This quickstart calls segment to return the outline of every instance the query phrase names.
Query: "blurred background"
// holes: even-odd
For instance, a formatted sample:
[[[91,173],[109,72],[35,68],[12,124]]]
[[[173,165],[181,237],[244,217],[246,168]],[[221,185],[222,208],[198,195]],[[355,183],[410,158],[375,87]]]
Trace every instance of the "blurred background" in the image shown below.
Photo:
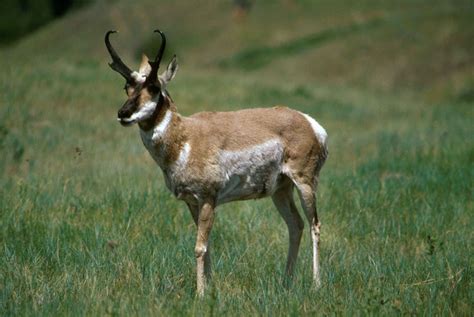
[[[356,0],[202,0],[1,0],[0,11],[0,315],[285,315],[472,315],[473,234],[474,126],[474,5],[472,0]],[[185,205],[175,200],[167,190],[160,172],[142,145],[136,127],[125,129],[116,122],[117,109],[125,102],[124,79],[106,65],[110,60],[103,41],[106,30],[119,30],[110,39],[126,64],[136,70],[143,52],[154,57],[160,44],[155,28],[165,31],[168,40],[163,65],[176,53],[181,67],[168,88],[181,114],[188,115],[200,111],[220,111],[283,104],[314,116],[329,133],[329,158],[322,171],[318,195],[322,232],[321,255],[323,287],[317,291],[311,286],[309,236],[304,234],[295,279],[289,291],[281,286],[287,247],[287,228],[269,200],[249,201],[220,206],[213,232],[214,285],[203,303],[194,297],[194,225]]]
[[[67,56],[70,63],[88,60],[102,61],[106,58],[101,38],[106,29],[117,28],[122,34],[113,40],[130,63],[136,63],[143,52],[153,54],[159,42],[152,34],[152,30],[158,27],[164,30],[169,38],[168,54],[177,53],[186,69],[202,67],[218,71],[259,73],[263,76],[278,76],[281,80],[355,85],[382,91],[408,91],[419,94],[431,101],[446,98],[472,98],[473,44],[472,1],[357,1],[320,1],[288,0],[274,1],[240,0],[191,2],[181,1],[138,1],[134,3],[116,0],[4,0],[0,5],[0,44],[5,48],[19,46],[30,58],[46,56],[61,58]]]

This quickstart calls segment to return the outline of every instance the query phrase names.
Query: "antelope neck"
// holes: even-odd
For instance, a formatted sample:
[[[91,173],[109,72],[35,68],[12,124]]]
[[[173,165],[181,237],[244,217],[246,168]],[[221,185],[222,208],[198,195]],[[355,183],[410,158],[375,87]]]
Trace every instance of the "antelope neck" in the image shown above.
[[[138,123],[140,129],[144,131],[144,132],[148,132],[160,123],[163,119],[170,105],[166,103],[164,97],[160,94],[156,107],[153,113],[149,118]]]
[[[178,160],[185,144],[186,138],[184,129],[183,129],[180,115],[176,111],[175,106],[166,97],[165,102],[157,106],[158,110],[153,115],[150,119],[139,123],[140,129],[140,135],[145,146],[153,158],[164,171],[168,169],[172,164]]]

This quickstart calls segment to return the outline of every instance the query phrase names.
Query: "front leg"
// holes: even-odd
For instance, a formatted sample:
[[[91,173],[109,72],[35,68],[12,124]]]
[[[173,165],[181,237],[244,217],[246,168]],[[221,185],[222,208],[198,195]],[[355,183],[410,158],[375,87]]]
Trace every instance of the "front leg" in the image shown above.
[[[205,252],[204,259],[204,273],[207,279],[209,280],[211,276],[211,270],[212,272],[211,263],[211,255],[209,242],[207,246],[207,251]],[[196,203],[196,205],[187,203],[188,208],[196,225],[197,228],[198,226],[199,212],[199,207]]]
[[[210,274],[210,258],[208,254],[208,242],[210,233],[214,219],[214,204],[209,201],[205,201],[200,207],[200,211],[198,216],[197,227],[197,236],[195,250],[195,254],[197,261],[197,292],[199,296],[204,296],[204,290],[206,287],[207,278],[206,273]]]

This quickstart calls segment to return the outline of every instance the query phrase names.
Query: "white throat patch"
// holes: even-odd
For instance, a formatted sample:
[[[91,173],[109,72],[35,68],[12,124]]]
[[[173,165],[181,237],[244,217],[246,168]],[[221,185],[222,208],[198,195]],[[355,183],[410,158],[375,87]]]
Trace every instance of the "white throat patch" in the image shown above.
[[[165,134],[171,121],[173,112],[169,110],[167,110],[165,114],[165,115],[161,121],[153,130],[152,140],[156,142],[158,140],[164,137]]]
[[[185,168],[189,159],[191,148],[189,143],[185,143],[183,147],[180,152],[179,156],[176,162],[175,163],[176,168]]]
[[[168,128],[173,116],[173,111],[167,110],[161,122],[152,129],[147,131],[140,129],[140,134],[143,142],[145,146],[150,153],[154,160],[159,164],[161,164],[162,157],[163,145],[157,148],[156,145],[161,143],[166,135]],[[180,153],[180,159],[186,164],[187,158],[189,151],[189,145],[184,149],[184,153]]]
[[[118,119],[117,120],[127,123],[133,123],[142,121],[147,119],[151,117],[155,111],[156,107],[159,104],[155,101],[151,100],[147,102],[141,107],[141,109],[131,115],[130,118]]]
[[[157,105],[157,101],[150,100],[143,105],[140,110],[132,114],[129,118],[123,119],[121,120],[127,123],[133,123],[142,121],[147,119],[151,117],[155,110]]]

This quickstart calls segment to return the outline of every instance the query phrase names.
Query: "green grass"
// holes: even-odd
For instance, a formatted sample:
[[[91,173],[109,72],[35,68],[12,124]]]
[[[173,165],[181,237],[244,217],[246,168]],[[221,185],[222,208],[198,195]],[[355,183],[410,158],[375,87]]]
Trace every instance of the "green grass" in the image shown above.
[[[184,204],[174,199],[164,186],[163,178],[141,143],[136,128],[124,129],[115,122],[116,111],[125,99],[120,78],[107,67],[102,31],[117,27],[122,31],[113,39],[127,61],[133,61],[138,49],[146,47],[150,36],[142,32],[158,23],[141,12],[154,7],[153,0],[135,5],[120,0],[104,11],[109,4],[100,2],[59,21],[0,53],[0,248],[0,315],[329,315],[471,315],[474,307],[473,256],[474,233],[472,195],[474,171],[472,60],[468,53],[473,32],[471,6],[405,1],[395,8],[391,3],[364,1],[357,5],[342,1],[328,3],[301,1],[284,8],[265,1],[258,2],[247,20],[239,24],[232,23],[229,5],[206,2],[199,6],[183,1],[163,1],[157,14],[182,62],[175,82],[169,88],[181,112],[186,115],[202,110],[226,110],[283,103],[312,115],[330,132],[330,156],[322,172],[318,198],[322,227],[321,258],[323,286],[318,290],[312,289],[310,244],[307,223],[294,282],[288,290],[282,286],[287,246],[286,227],[269,200],[249,201],[220,206],[212,234],[213,280],[204,300],[195,298],[194,224]],[[388,22],[352,33],[281,54],[287,40],[294,41],[381,16]],[[235,58],[258,47],[270,50],[271,59],[251,68],[252,60]],[[400,25],[415,31],[417,38],[399,36]],[[221,68],[221,60],[232,60],[232,68]],[[408,24],[391,23],[402,16]],[[76,26],[76,35],[65,36]],[[429,36],[432,29],[444,30]]]

